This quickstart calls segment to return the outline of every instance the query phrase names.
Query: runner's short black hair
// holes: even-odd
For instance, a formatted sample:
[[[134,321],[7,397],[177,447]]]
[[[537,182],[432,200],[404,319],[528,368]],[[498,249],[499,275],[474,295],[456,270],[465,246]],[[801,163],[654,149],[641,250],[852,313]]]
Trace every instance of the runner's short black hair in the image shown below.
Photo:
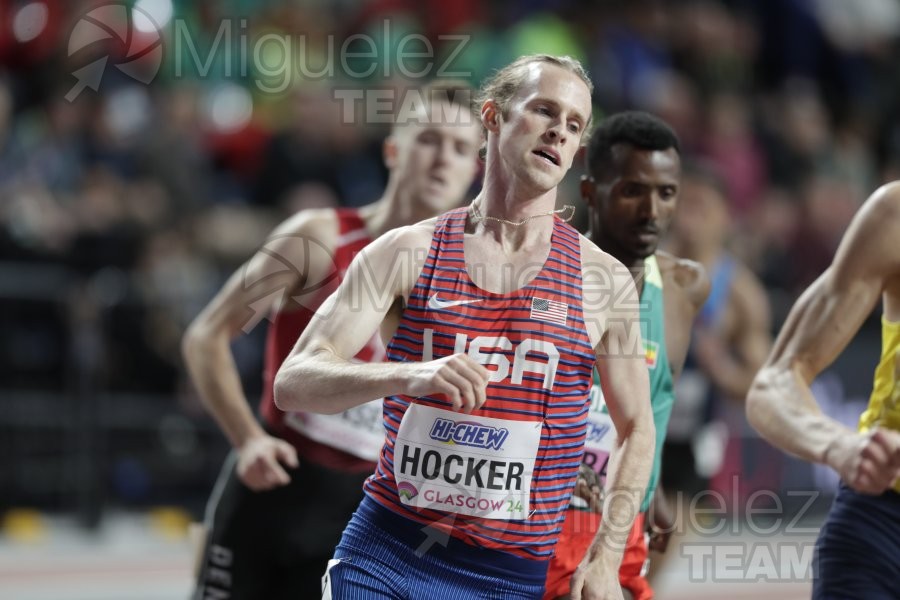
[[[677,135],[671,127],[660,119],[648,113],[640,111],[628,111],[617,113],[602,120],[594,130],[588,143],[586,157],[588,172],[596,179],[602,179],[613,173],[616,167],[613,155],[613,147],[619,144],[626,144],[640,150],[661,151],[673,148],[680,153],[680,143]]]

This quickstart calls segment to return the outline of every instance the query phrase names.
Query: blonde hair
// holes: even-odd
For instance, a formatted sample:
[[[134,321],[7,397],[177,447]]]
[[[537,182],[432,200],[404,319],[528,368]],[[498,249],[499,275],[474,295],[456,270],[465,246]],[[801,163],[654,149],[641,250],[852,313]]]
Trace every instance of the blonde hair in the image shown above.
[[[569,56],[557,56],[545,54],[535,54],[523,56],[496,72],[484,82],[476,99],[478,109],[488,100],[492,100],[497,103],[503,117],[508,116],[508,110],[510,102],[520,87],[528,74],[527,67],[532,64],[539,63],[546,63],[555,65],[567,70],[576,75],[584,82],[591,94],[593,93],[593,85],[585,69],[578,60]]]

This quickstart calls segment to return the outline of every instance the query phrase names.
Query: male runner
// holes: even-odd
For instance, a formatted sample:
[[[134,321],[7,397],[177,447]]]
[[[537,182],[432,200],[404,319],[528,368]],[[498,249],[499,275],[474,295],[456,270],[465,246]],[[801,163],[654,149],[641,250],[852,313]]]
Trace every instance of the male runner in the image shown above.
[[[580,64],[569,57],[525,56],[498,72],[484,87],[481,115],[487,134],[484,190],[468,208],[389,233],[359,254],[339,291],[326,302],[276,376],[276,401],[282,408],[334,413],[383,395],[387,438],[376,473],[365,483],[366,496],[345,531],[329,569],[327,593],[336,598],[541,598],[548,563],[577,473],[583,447],[592,370],[596,363],[618,437],[611,461],[608,513],[614,526],[603,527],[572,581],[575,598],[622,598],[617,576],[622,550],[646,486],[654,444],[646,365],[641,352],[634,283],[622,266],[554,215],[557,185],[569,169],[591,117],[591,85]],[[348,360],[387,316],[389,364],[353,365]],[[388,283],[375,289],[365,281]]]
[[[211,530],[196,591],[197,597],[262,598],[317,598],[321,593],[321,578],[344,528],[361,497],[363,480],[372,473],[384,439],[379,400],[331,417],[282,412],[274,406],[272,390],[274,374],[323,300],[335,289],[357,251],[393,227],[417,222],[460,204],[477,171],[477,151],[481,143],[481,125],[471,105],[473,89],[446,82],[419,89],[420,102],[408,102],[384,145],[384,159],[391,175],[381,200],[360,209],[307,210],[285,221],[262,248],[225,286],[190,326],[184,340],[184,357],[205,405],[219,423],[235,450],[228,460],[210,501],[207,518]],[[261,406],[262,426],[257,422],[244,396],[229,347],[230,340],[256,323],[246,324],[252,311],[261,316],[274,311],[266,348],[263,397]],[[380,340],[372,338],[353,353],[354,360],[381,361],[385,355]]]
[[[797,299],[766,363],[757,376],[747,398],[747,416],[754,427],[770,442],[798,457],[828,465],[840,475],[842,483],[817,542],[812,598],[897,599],[900,568],[900,387],[900,207],[900,183],[893,182],[876,190],[854,217],[829,268]],[[853,431],[821,412],[810,390],[810,382],[838,357],[881,297],[883,302],[881,359],[875,370],[874,387],[868,408],[860,418],[859,431]]]
[[[705,268],[711,283],[711,292],[698,317],[682,375],[676,386],[678,400],[672,413],[663,453],[666,457],[663,478],[667,489],[683,491],[693,495],[710,487],[727,499],[726,506],[739,506],[756,491],[779,485],[777,465],[780,457],[751,430],[744,417],[742,401],[771,347],[771,319],[768,299],[764,287],[756,275],[726,248],[732,230],[725,184],[713,169],[693,164],[683,170],[679,209],[672,226],[668,249],[675,254],[698,262]]]
[[[649,510],[659,478],[663,440],[674,400],[673,380],[677,378],[689,345],[691,324],[709,292],[709,283],[702,266],[657,250],[660,238],[667,230],[677,205],[681,167],[678,137],[666,123],[644,112],[623,112],[606,118],[593,132],[587,148],[587,174],[582,180],[581,193],[589,208],[590,239],[617,259],[630,270],[640,295],[641,315],[641,334],[645,344],[657,445],[649,484],[619,572],[619,578],[626,595],[641,600],[652,598],[653,593],[642,571],[648,555],[644,531],[648,510],[656,537],[669,536],[672,526],[661,504]],[[545,599],[568,598],[570,580],[599,526],[600,514],[583,510],[580,504],[569,508],[548,574]],[[599,382],[594,383],[584,463],[597,473],[602,484],[614,436]]]

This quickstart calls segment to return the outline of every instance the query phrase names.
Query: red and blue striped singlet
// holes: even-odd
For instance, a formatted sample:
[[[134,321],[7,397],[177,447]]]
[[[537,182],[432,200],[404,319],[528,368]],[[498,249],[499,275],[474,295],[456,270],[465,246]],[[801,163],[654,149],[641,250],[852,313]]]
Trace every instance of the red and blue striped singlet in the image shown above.
[[[464,233],[467,209],[457,209],[438,218],[428,256],[387,350],[390,362],[419,362],[466,352],[491,372],[485,406],[469,415],[453,411],[444,394],[415,398],[399,395],[384,400],[386,439],[376,472],[365,483],[366,494],[382,506],[413,521],[437,527],[468,544],[498,550],[528,559],[546,560],[551,557],[582,457],[594,356],[583,318],[581,253],[578,232],[555,216],[550,251],[545,263],[530,270],[537,273],[529,283],[510,293],[492,293],[477,287],[469,277],[464,258]],[[530,461],[504,455],[504,445],[525,429],[534,433]],[[402,422],[410,413],[424,416],[415,421],[418,445],[403,440],[411,428]]]

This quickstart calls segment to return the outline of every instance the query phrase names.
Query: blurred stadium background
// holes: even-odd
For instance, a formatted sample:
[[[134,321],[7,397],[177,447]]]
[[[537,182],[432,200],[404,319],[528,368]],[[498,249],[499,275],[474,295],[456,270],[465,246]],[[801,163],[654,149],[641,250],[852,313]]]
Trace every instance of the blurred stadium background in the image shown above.
[[[852,214],[875,186],[900,177],[900,4],[893,0],[622,0],[435,1],[431,0],[130,0],[126,2],[0,0],[0,598],[184,598],[189,590],[191,555],[187,524],[199,518],[228,445],[196,399],[180,362],[179,339],[186,325],[225,280],[262,243],[274,223],[307,206],[362,205],[377,198],[386,178],[379,151],[386,125],[360,115],[348,120],[334,90],[401,89],[409,83],[393,61],[401,39],[418,33],[406,52],[434,48],[433,64],[420,57],[407,68],[433,75],[441,64],[477,83],[488,73],[526,52],[568,53],[586,62],[595,83],[596,115],[631,107],[652,111],[676,127],[686,154],[714,164],[726,182],[732,222],[728,245],[766,284],[776,332],[793,300],[826,266]],[[816,386],[826,409],[851,424],[867,396],[880,342],[875,314],[851,346]],[[799,489],[823,492],[805,519],[816,525],[836,483],[828,473],[785,459],[754,466],[749,455],[748,469],[765,469],[777,494]],[[656,578],[660,598],[749,596],[751,586],[692,580],[677,550]],[[258,327],[233,348],[250,399],[259,397],[263,327]],[[809,586],[801,580],[754,589],[755,597],[802,598]],[[377,46],[375,59],[341,55],[342,44],[353,34],[368,36]],[[561,191],[560,202],[577,202],[576,168]],[[379,66],[367,77],[353,77],[375,60]]]

